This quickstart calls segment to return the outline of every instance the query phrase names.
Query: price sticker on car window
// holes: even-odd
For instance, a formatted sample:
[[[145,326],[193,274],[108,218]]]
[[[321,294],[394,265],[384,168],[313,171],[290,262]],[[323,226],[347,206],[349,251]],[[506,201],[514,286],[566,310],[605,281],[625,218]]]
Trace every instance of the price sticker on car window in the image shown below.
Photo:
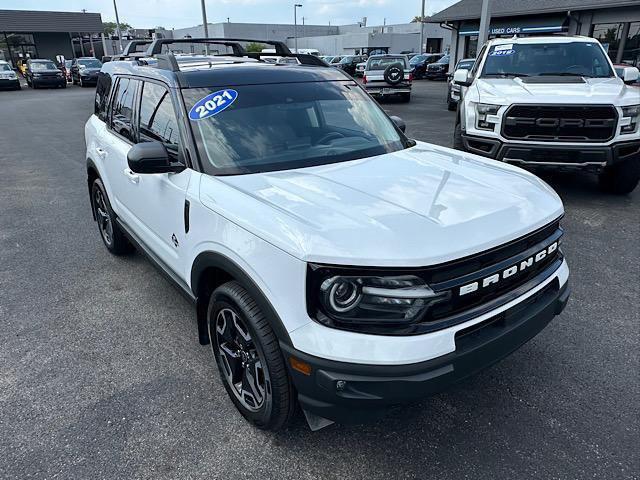
[[[238,91],[231,89],[224,89],[212,93],[201,99],[193,105],[189,113],[189,118],[192,120],[202,120],[217,115],[226,109],[234,103],[238,97]]]

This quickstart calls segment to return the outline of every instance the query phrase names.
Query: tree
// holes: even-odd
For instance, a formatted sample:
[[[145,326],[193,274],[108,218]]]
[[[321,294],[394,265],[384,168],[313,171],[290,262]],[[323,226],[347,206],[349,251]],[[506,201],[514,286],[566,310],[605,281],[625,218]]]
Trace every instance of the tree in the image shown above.
[[[411,21],[411,23],[426,22],[428,18],[427,16],[422,17],[418,15],[419,16],[415,16]]]
[[[248,52],[255,52],[259,53],[265,48],[264,44],[253,42],[251,42],[246,45],[245,50]]]
[[[115,34],[117,30],[117,26],[115,22],[103,22],[103,31],[106,36],[109,36]],[[128,29],[133,28],[128,23],[124,22],[120,22],[120,27],[122,32]]]

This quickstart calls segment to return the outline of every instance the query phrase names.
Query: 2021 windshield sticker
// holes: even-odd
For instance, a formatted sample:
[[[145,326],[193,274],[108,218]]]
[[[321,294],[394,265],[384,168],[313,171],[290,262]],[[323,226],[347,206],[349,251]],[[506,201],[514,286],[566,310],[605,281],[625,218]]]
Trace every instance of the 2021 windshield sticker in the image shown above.
[[[201,99],[193,105],[189,113],[189,118],[192,120],[202,120],[218,114],[223,111],[234,103],[238,96],[238,91],[231,89],[224,89],[212,93]]]

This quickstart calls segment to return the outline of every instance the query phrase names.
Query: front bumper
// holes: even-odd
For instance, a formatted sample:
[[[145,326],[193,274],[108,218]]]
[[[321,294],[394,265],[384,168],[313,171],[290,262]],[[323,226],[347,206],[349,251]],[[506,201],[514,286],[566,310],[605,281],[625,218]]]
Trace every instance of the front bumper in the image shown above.
[[[38,86],[59,86],[66,85],[66,80],[64,76],[59,77],[43,78],[37,78],[33,77],[31,81],[33,85]]]
[[[289,369],[298,393],[298,399],[303,409],[318,416],[343,423],[357,423],[383,416],[391,406],[418,400],[441,391],[455,383],[493,364],[510,354],[539,333],[555,316],[562,312],[568,300],[570,291],[567,281],[560,287],[560,280],[556,278],[542,289],[514,306],[484,321],[457,332],[455,339],[455,351],[428,361],[404,365],[367,365],[341,362],[323,359],[303,353],[283,343],[281,345],[286,358],[294,357],[312,366],[311,375],[306,375],[294,369]]]
[[[640,140],[623,141],[607,146],[586,145],[576,146],[533,144],[520,144],[506,143],[496,139],[463,134],[462,138],[465,149],[470,152],[497,160],[525,166],[548,168],[591,169],[596,171],[619,162],[635,158],[640,159]]]
[[[442,80],[447,79],[448,74],[447,71],[431,71],[427,69],[424,75],[425,78],[433,80]]]
[[[8,88],[13,89],[20,87],[20,83],[18,79],[0,79],[0,89],[4,89]]]
[[[82,82],[87,84],[96,83],[98,78],[97,74],[90,74],[88,75],[80,75],[79,78],[81,78]]]

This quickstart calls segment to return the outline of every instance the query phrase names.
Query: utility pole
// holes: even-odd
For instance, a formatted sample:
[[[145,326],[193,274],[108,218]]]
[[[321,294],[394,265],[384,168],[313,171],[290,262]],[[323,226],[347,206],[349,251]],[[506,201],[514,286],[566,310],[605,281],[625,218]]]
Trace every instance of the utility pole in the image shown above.
[[[118,38],[119,49],[119,53],[123,52],[122,40],[122,36],[119,19],[117,7],[116,0],[113,0],[114,7],[116,20],[116,27]]]
[[[202,17],[203,19],[204,34],[205,38],[209,38],[208,29],[205,0],[201,0]],[[205,54],[208,55],[209,53],[209,44],[205,42]]]
[[[420,40],[419,53],[421,54],[423,53],[424,37],[424,29],[425,7],[425,0],[422,0],[421,16],[420,21]]]
[[[489,32],[491,14],[490,7],[490,0],[482,0],[482,6],[480,24],[479,30],[477,48],[478,52],[486,42],[488,38],[488,30]]]
[[[295,53],[298,54],[297,31],[297,8],[304,6],[301,4],[294,4],[294,43]]]

